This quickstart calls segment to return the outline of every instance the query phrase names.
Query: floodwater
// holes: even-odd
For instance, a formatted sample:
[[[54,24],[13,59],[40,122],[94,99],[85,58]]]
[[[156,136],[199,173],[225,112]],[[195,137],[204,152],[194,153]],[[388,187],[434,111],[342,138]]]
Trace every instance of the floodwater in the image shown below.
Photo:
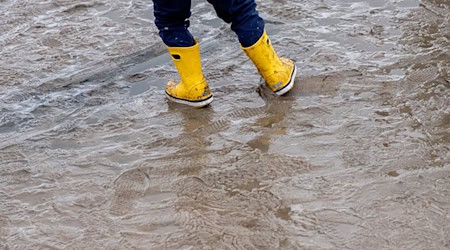
[[[263,0],[256,2],[277,51],[296,60],[299,70],[294,91],[283,98],[275,97],[264,87],[254,67],[241,50],[230,27],[217,18],[212,7],[205,1],[193,1],[192,31],[200,41],[205,74],[216,98],[209,108],[195,109],[170,103],[165,99],[163,87],[167,80],[178,78],[152,21],[152,3],[148,0],[0,0],[0,249],[450,249],[450,4],[449,0],[371,0],[367,1],[349,0]]]

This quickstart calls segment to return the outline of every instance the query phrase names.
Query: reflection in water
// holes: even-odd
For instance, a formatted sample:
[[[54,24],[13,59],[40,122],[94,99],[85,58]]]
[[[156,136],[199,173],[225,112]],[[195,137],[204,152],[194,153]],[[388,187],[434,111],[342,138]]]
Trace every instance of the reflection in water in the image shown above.
[[[185,157],[188,168],[181,170],[179,174],[189,176],[199,173],[208,161],[209,154],[208,153],[208,138],[210,134],[204,132],[199,128],[211,126],[214,114],[212,109],[205,108],[203,109],[193,109],[188,107],[181,106],[175,103],[169,102],[169,112],[177,112],[182,116],[181,125],[183,129],[181,134],[178,137],[180,142],[179,149],[176,154],[184,155]],[[177,107],[170,107],[175,106]]]
[[[259,94],[265,101],[264,116],[258,119],[255,124],[262,132],[262,134],[253,139],[248,142],[248,144],[251,148],[262,150],[260,151],[266,153],[269,151],[271,138],[274,135],[279,135],[286,134],[286,128],[278,126],[291,111],[295,100],[298,96],[296,94],[299,88],[297,83],[289,93],[281,98],[277,96],[266,87],[262,85],[257,89]]]

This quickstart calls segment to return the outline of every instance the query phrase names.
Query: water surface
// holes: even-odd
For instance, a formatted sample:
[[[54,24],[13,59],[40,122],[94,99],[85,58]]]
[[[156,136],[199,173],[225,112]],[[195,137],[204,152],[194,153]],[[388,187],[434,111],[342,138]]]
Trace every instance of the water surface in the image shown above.
[[[0,248],[9,249],[373,249],[448,249],[450,245],[450,105],[449,2],[444,0],[364,1],[325,1],[279,0],[257,1],[260,14],[265,18],[268,32],[277,51],[296,60],[299,70],[294,90],[284,98],[275,97],[264,87],[253,65],[240,49],[237,39],[228,26],[216,17],[213,8],[205,1],[193,1],[191,30],[200,41],[205,75],[215,95],[214,103],[206,109],[194,109],[167,102],[163,88],[165,81],[178,77],[153,24],[152,1],[118,0],[52,1],[0,0],[0,58]]]

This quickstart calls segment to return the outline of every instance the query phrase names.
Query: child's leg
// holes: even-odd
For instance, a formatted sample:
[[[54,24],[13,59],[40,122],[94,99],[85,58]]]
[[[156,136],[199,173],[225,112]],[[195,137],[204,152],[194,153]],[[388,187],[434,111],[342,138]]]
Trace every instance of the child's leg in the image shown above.
[[[256,5],[255,0],[208,0],[214,7],[219,17],[228,23],[231,23],[231,29],[237,34],[243,49],[255,65],[261,75],[270,89],[279,95],[283,95],[293,88],[296,74],[296,66],[292,60],[285,58],[279,58],[274,49],[267,35],[264,30],[264,22],[256,10]]]
[[[243,47],[247,47],[253,45],[260,38],[264,31],[264,23],[263,19],[259,16],[256,10],[256,4],[254,0],[208,0],[214,7],[218,16],[226,22],[231,24],[231,28],[237,35],[240,42]]]
[[[191,0],[153,0],[154,6],[155,23],[159,30],[159,33],[163,41],[167,46],[172,59],[176,67],[181,78],[179,82],[170,81],[167,83],[165,91],[168,98],[172,101],[196,107],[202,107],[207,105],[212,102],[213,98],[211,91],[203,75],[200,54],[199,45],[193,38],[190,32],[188,31],[189,23],[188,19],[191,14],[190,10]]]
[[[188,30],[189,24],[189,18],[191,14],[190,8],[191,6],[191,0],[153,0],[154,6],[155,23],[159,30],[159,34],[165,44],[170,47],[186,47],[193,46],[195,42],[192,35]]]

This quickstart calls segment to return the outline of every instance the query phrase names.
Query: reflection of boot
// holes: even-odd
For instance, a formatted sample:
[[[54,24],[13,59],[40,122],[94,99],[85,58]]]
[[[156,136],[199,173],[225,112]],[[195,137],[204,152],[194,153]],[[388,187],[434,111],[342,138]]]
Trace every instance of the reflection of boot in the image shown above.
[[[279,58],[274,50],[267,34],[264,32],[260,39],[256,43],[249,47],[242,48],[255,65],[268,86],[268,87],[278,95],[286,94],[293,87],[296,73],[296,66],[292,60],[285,58]]]
[[[190,47],[168,47],[169,52],[182,80],[178,83],[171,81],[168,82],[166,88],[166,94],[169,99],[175,102],[197,107],[202,107],[207,105],[213,101],[213,97],[209,87],[203,75],[200,54],[199,45],[196,41],[196,44]]]

